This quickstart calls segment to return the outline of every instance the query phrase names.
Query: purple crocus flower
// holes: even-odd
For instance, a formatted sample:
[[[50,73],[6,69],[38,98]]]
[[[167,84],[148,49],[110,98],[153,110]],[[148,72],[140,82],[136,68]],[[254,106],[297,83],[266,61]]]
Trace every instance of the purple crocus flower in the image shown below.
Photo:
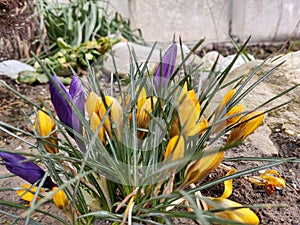
[[[177,45],[175,41],[174,43],[169,46],[169,47],[166,51],[163,57],[162,56],[162,61],[159,65],[155,74],[153,82],[156,89],[160,87],[164,87],[166,84],[168,80],[172,76],[174,69],[176,61],[177,51]],[[161,83],[162,80],[162,85]]]
[[[17,154],[2,152],[0,152],[0,156],[2,159],[3,163],[10,172],[20,177],[28,182],[32,184],[35,184],[39,182],[45,175],[45,171],[39,167],[39,166],[34,163],[30,161],[25,161],[26,159],[25,157]],[[47,177],[43,185],[44,188],[47,188],[52,190],[52,188],[57,186],[52,180],[50,177]]]
[[[50,82],[50,90],[51,100],[54,106],[56,112],[60,120],[65,124],[80,134],[82,134],[82,124],[81,122],[65,98],[60,92],[53,82]],[[59,85],[66,95],[67,98],[77,107],[80,112],[84,115],[84,107],[85,101],[84,92],[79,79],[77,75],[75,75],[72,80],[70,86],[69,93],[57,76],[52,77],[54,81]],[[70,135],[74,138],[74,133]]]

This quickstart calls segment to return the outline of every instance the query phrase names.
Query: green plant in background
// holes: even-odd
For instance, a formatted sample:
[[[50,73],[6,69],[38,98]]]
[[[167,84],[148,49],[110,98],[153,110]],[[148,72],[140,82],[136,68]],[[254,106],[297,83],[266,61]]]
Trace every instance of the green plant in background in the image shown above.
[[[103,55],[115,44],[120,41],[125,40],[133,42],[143,43],[143,38],[139,29],[135,30],[131,29],[129,19],[122,18],[120,14],[112,10],[109,1],[90,1],[85,0],[75,1],[70,1],[67,5],[53,1],[40,0],[36,1],[35,8],[41,24],[41,32],[44,25],[45,27],[50,46],[50,52],[45,52],[39,55],[43,62],[53,69],[65,84],[70,84],[72,74],[71,67],[80,75],[86,73],[87,67],[87,61],[90,63],[97,61],[101,62]],[[46,84],[49,80],[37,62],[36,61],[35,65],[37,72],[25,71],[19,74],[18,82],[33,84],[37,82]]]
[[[108,52],[112,45],[121,40],[119,39],[114,40],[107,37],[102,37],[96,40],[88,41],[79,45],[80,46],[73,47],[65,43],[62,38],[58,38],[57,41],[60,50],[53,55],[47,58],[40,60],[45,64],[54,71],[64,84],[70,84],[73,73],[72,70],[75,70],[78,75],[82,75],[87,74],[88,64],[96,63],[99,67],[96,71],[100,71],[102,63],[104,53]],[[21,72],[18,77],[18,81],[22,83],[27,83],[32,84],[37,82],[42,83],[48,83],[49,79],[42,68],[37,61],[34,66],[36,68],[36,72],[26,71]]]
[[[75,1],[71,1],[67,4],[56,3],[51,1],[40,0],[38,3],[39,12],[41,13],[41,19],[44,23],[46,27],[48,36],[52,43],[57,47],[56,42],[58,38],[62,38],[69,45],[74,46],[78,46],[82,43],[103,37],[110,37],[113,35],[134,42],[143,42],[140,29],[132,30],[130,26],[130,22],[128,19],[124,19],[118,12],[110,11],[108,9],[110,5],[109,1],[83,0]]]
[[[247,77],[243,77],[223,83],[231,68],[246,44],[241,49],[230,65],[222,72],[211,70],[207,81],[203,84],[193,79],[199,68],[192,68],[184,63],[203,41],[200,41],[180,64],[175,66],[178,45],[174,43],[167,50],[160,63],[154,76],[149,76],[146,63],[138,65],[133,54],[130,69],[130,82],[124,92],[117,75],[119,96],[111,92],[108,96],[92,73],[88,83],[82,83],[77,75],[73,76],[69,91],[57,77],[49,74],[51,98],[57,117],[44,102],[42,108],[30,102],[38,112],[33,133],[24,132],[1,121],[0,130],[12,129],[19,132],[37,141],[29,144],[39,150],[37,154],[15,152],[8,149],[1,149],[0,153],[4,163],[10,171],[28,181],[32,186],[25,186],[20,196],[31,203],[26,212],[26,224],[30,222],[32,213],[45,202],[51,200],[65,212],[72,224],[93,224],[99,217],[120,224],[131,223],[156,224],[172,224],[172,218],[185,218],[195,220],[202,224],[259,224],[259,219],[250,208],[264,206],[244,206],[228,199],[232,191],[232,179],[250,173],[295,160],[291,159],[277,159],[264,165],[238,172],[221,164],[224,157],[224,151],[240,144],[263,122],[264,113],[255,109],[247,110],[240,103],[245,96],[276,69],[279,65],[275,67],[252,85],[246,86],[259,68]],[[32,162],[31,166],[39,172],[33,181],[28,178],[29,174],[22,170],[22,160],[14,154],[28,155],[36,163],[42,164],[47,168],[47,172],[42,171]],[[254,183],[285,187],[285,182],[276,172],[272,171],[262,177],[255,178]],[[224,182],[224,193],[219,197],[202,196],[199,191]],[[217,167],[225,168],[227,175],[208,182],[204,179]],[[215,96],[221,93],[228,85],[232,87],[212,112],[208,110]],[[10,170],[10,165],[21,165],[21,170]],[[55,185],[45,185],[51,176]],[[217,142],[225,136],[226,142]],[[25,218],[16,216],[16,221]],[[273,173],[279,177],[271,179]],[[195,86],[200,90],[196,95]],[[18,135],[21,140],[29,142]],[[17,203],[12,205],[21,208]]]

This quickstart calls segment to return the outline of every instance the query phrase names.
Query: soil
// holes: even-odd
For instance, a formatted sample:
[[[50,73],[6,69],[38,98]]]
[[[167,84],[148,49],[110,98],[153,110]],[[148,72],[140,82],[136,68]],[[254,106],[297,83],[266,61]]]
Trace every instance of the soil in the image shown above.
[[[277,170],[286,181],[288,186],[285,189],[275,190],[273,194],[268,195],[265,188],[254,185],[248,182],[245,176],[234,180],[233,183],[233,193],[229,198],[242,204],[277,204],[277,206],[267,208],[253,209],[257,214],[261,220],[261,224],[269,224],[274,225],[281,224],[300,225],[300,221],[299,217],[300,213],[300,163],[286,163],[272,168]],[[28,119],[27,115],[33,114],[33,109],[19,97],[18,97],[0,85],[0,120],[24,130],[27,130]],[[300,158],[300,139],[294,136],[289,136],[281,127],[277,127],[271,135],[271,139],[279,149],[279,155],[275,157],[295,157]],[[49,101],[48,85],[41,85],[31,86],[24,84],[19,84],[12,80],[4,76],[0,76],[0,80],[4,80],[13,88],[37,104],[40,104],[40,100]],[[4,166],[0,165],[0,201],[6,201],[15,202],[19,204],[25,204],[11,188],[18,187],[23,181],[18,177],[1,178],[9,173]],[[227,152],[225,157],[254,156],[265,157],[262,150],[254,148],[249,142]],[[22,141],[12,137],[6,133],[0,130],[0,148],[4,147],[8,149],[27,149],[31,151]],[[24,209],[17,209],[11,206],[5,206],[0,203],[0,224],[10,224],[15,220],[10,215],[11,212],[15,215],[21,215]],[[238,171],[248,168],[253,165],[260,165],[264,162],[254,162],[244,161],[234,162],[226,161],[226,165],[232,166],[238,169]],[[40,213],[34,213],[31,218],[34,218],[42,224],[62,224],[55,219]],[[57,215],[66,220],[64,214],[55,207],[52,202],[43,205],[40,209]],[[223,185],[217,185],[201,193],[206,196],[220,196],[223,191]],[[173,224],[195,224],[193,221],[181,220],[175,219]],[[217,50],[225,56],[235,50],[225,48]],[[212,179],[225,171],[217,170],[207,178]],[[111,223],[106,221],[96,221],[99,225]],[[24,221],[19,221],[14,224],[24,224]],[[268,50],[265,50],[264,56],[266,58]],[[258,172],[251,175],[259,175]],[[272,49],[270,54],[275,53]],[[2,191],[6,188],[10,190]],[[260,48],[259,45],[255,51]],[[215,49],[206,49],[210,51]],[[279,208],[278,204],[282,205]]]

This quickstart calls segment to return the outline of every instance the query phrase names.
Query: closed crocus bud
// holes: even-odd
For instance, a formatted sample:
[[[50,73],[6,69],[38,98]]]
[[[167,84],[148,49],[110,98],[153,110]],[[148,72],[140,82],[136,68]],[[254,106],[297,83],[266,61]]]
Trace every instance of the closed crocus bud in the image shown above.
[[[182,187],[186,186],[190,184],[195,183],[202,180],[203,179],[211,172],[218,167],[218,165],[222,162],[224,155],[224,151],[212,152],[210,152],[206,150],[203,151],[205,151],[202,157],[199,159],[190,163],[187,167],[185,171],[185,178],[183,184],[180,186]]]
[[[80,120],[66,99],[69,99],[84,117],[85,102],[85,98],[83,89],[80,80],[76,74],[72,79],[69,90],[68,92],[65,87],[56,75],[53,77],[53,81],[50,82],[50,90],[51,100],[56,111],[57,115],[62,122],[71,128],[78,133],[82,135],[83,133],[83,129],[82,124]],[[81,149],[81,150],[85,150],[84,145],[80,139],[76,138],[75,140]],[[65,97],[56,86],[54,82],[60,87],[65,94]],[[75,139],[75,134],[67,130],[70,135]]]
[[[251,209],[247,208],[240,208],[238,209],[218,212],[214,213],[216,215],[222,218],[232,220],[236,222],[247,224],[255,225],[259,224],[259,219],[257,216]],[[238,203],[225,198],[208,198],[216,204],[218,204],[220,208],[243,207],[242,206],[242,205]],[[207,203],[209,209],[215,209],[218,207],[210,205],[208,201]]]
[[[240,142],[244,140],[260,126],[263,122],[264,116],[263,112],[256,111],[248,114],[240,120],[240,122],[241,124],[231,130],[231,132],[230,132],[226,142],[228,145],[232,145],[238,142]]]
[[[45,175],[45,171],[40,168],[39,166],[34,163],[30,161],[26,161],[27,159],[23,156],[17,154],[2,152],[0,152],[0,156],[2,159],[3,163],[10,172],[20,177],[25,180],[31,184],[35,184],[39,182]],[[50,177],[47,177],[42,187],[46,188],[51,189],[57,185],[52,181]]]
[[[49,136],[50,133],[53,132],[56,126],[55,122],[54,122],[50,116],[45,113],[46,109],[44,106],[43,109],[38,111],[37,124],[38,125],[37,128],[38,134],[43,137]],[[58,149],[54,146],[49,144],[44,144],[46,151],[52,154],[58,153]],[[45,140],[54,144],[54,145],[58,145],[57,133],[52,133],[50,137],[46,138],[45,139]]]
[[[159,64],[155,74],[153,82],[156,89],[157,91],[160,87],[161,88],[165,87],[168,81],[172,75],[173,73],[176,61],[177,53],[177,45],[175,41],[166,51],[162,58],[162,60],[161,64]]]
[[[53,186],[52,191],[56,191],[56,193],[54,193],[53,198],[52,196],[53,201],[57,208],[61,209],[62,210],[66,210],[66,208],[68,204],[68,200],[66,195],[64,191],[59,189],[58,191],[58,187],[54,187]]]
[[[100,97],[100,108],[99,113],[101,120],[105,119],[104,124],[104,126],[110,137],[112,137],[112,125],[110,120],[108,116],[106,116],[107,110],[108,109],[110,108],[110,110],[109,114],[111,118],[112,121],[116,127],[115,131],[118,138],[119,140],[121,136],[121,130],[123,126],[123,110],[119,102],[114,98],[110,96],[105,96],[104,103]]]
[[[103,131],[101,127],[98,135],[102,142],[105,142],[104,137],[105,137],[104,132],[104,130],[108,133],[111,138],[112,136],[112,126],[111,121],[113,122],[116,127],[115,131],[118,138],[120,138],[122,126],[123,126],[123,111],[121,106],[119,102],[114,98],[109,96],[105,96],[103,101],[101,97],[97,96],[94,92],[90,92],[86,102],[86,106],[90,119],[91,128],[94,132],[96,130],[102,120],[104,119],[103,127]],[[108,108],[110,110],[108,114],[106,113]]]

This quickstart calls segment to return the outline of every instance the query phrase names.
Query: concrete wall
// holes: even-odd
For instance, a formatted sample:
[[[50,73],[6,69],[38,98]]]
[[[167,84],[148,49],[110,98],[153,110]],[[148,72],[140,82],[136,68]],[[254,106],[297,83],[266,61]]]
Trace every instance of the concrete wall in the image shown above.
[[[300,1],[296,0],[150,0],[114,0],[117,9],[120,1],[123,9],[129,8],[124,15],[128,16],[131,20],[132,25],[137,28],[141,28],[144,37],[146,41],[150,41],[169,42],[175,33],[176,36],[180,35],[185,43],[193,43],[203,37],[206,37],[206,42],[225,42],[229,40],[227,36],[232,35],[243,41],[252,34],[252,42],[273,41],[285,41],[291,36],[298,39],[300,36],[300,30],[299,26],[300,16]]]

